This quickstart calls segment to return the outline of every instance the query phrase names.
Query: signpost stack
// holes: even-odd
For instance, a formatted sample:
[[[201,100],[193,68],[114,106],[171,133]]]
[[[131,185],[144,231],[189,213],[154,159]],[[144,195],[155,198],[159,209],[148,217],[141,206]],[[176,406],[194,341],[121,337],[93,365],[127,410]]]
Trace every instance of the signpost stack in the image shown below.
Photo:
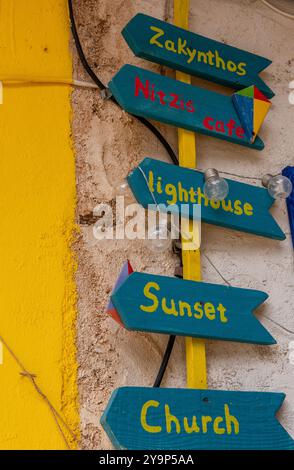
[[[128,176],[128,182],[138,202],[146,208],[155,201],[156,211],[161,204],[186,216],[181,218],[183,279],[133,272],[130,263],[125,264],[112,292],[107,311],[122,327],[132,330],[186,336],[186,389],[135,387],[122,387],[114,391],[101,419],[101,423],[115,447],[122,449],[177,450],[243,449],[270,450],[294,449],[294,442],[275,416],[286,397],[284,393],[241,391],[209,390],[207,382],[205,339],[233,341],[271,346],[277,342],[255,317],[255,309],[268,299],[268,294],[260,291],[206,283],[201,280],[200,237],[199,226],[193,223],[194,216],[193,205],[201,204],[203,220],[208,223],[273,239],[276,243],[285,239],[285,235],[269,212],[274,200],[265,189],[227,179],[230,194],[223,200],[210,200],[203,194],[204,174],[197,171],[196,138],[194,131],[260,151],[265,146],[257,134],[270,107],[269,98],[275,95],[259,76],[259,72],[271,64],[270,60],[188,31],[189,0],[174,0],[174,26],[145,15],[136,15],[123,29],[123,36],[135,54],[145,59],[174,68],[176,72],[176,80],[127,64],[112,78],[109,87],[115,98],[124,109],[136,115],[157,120],[178,127],[178,145],[179,167],[146,157]],[[236,90],[231,97],[192,86],[189,73],[231,87]]]

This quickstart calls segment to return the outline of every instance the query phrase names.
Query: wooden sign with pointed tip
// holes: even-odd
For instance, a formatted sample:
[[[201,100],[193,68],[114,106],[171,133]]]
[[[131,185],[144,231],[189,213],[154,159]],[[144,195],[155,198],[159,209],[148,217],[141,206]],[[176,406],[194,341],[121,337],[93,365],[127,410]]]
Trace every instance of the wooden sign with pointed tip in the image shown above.
[[[100,422],[116,449],[141,450],[294,450],[294,441],[276,418],[276,414],[280,408],[285,398],[285,393],[246,392],[214,390],[180,389],[131,387],[123,387],[114,391]]]
[[[263,70],[271,64],[271,60],[194,33],[155,18],[139,13],[126,25],[122,32],[123,37],[136,56],[179,70],[191,75],[195,75],[233,88],[240,89],[254,84],[268,97],[274,96],[273,92],[258,75]]]
[[[145,331],[173,335],[178,335],[195,337],[269,345],[277,342],[255,317],[252,312],[269,297],[265,292],[181,279],[144,273],[133,272],[117,285],[111,295],[111,302],[113,306],[120,321],[128,330]],[[126,263],[121,272],[126,272]]]
[[[134,115],[152,119],[189,130],[194,131],[257,150],[261,150],[265,147],[258,135],[253,143],[246,135],[232,101],[232,97],[181,82],[132,65],[124,65],[108,84],[113,95],[123,109]]]
[[[227,179],[229,186],[229,193],[226,199],[222,201],[209,200],[203,193],[204,177],[202,172],[177,166],[149,158],[145,158],[128,176],[128,182],[137,201],[145,208],[154,206],[154,197],[161,211],[169,209],[171,213],[176,212],[191,219],[199,215],[194,210],[196,204],[201,204],[201,218],[203,222],[279,240],[283,240],[287,237],[269,212],[274,200],[269,194],[267,189]]]

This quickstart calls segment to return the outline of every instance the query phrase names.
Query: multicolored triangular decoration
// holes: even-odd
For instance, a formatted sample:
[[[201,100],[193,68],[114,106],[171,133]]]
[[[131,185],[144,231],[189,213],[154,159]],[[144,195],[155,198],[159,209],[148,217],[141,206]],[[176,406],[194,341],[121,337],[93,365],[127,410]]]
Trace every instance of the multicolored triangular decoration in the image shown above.
[[[253,143],[266,116],[271,105],[271,103],[256,86],[253,85],[233,94],[232,99],[233,103],[246,135],[250,140]]]
[[[115,293],[115,292],[133,271],[133,269],[129,261],[126,261],[118,277],[111,295]],[[124,326],[124,325],[118,313],[111,300],[110,298],[110,300],[106,310],[109,315],[117,322],[121,325]]]

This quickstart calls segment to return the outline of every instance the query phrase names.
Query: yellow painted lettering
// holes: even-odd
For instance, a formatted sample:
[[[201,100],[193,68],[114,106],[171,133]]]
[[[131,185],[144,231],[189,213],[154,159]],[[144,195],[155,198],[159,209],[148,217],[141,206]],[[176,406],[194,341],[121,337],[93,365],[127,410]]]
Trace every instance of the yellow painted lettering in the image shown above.
[[[237,434],[239,433],[239,423],[237,419],[237,418],[230,414],[229,407],[226,403],[224,406],[225,414],[225,419],[226,423],[227,433],[230,434],[232,433],[232,422],[234,426],[234,433]]]
[[[149,42],[151,43],[149,44],[153,44],[161,48],[165,47],[161,43],[157,41],[157,39],[164,35],[164,31],[161,29],[154,26],[151,26],[150,28],[151,30],[156,32],[156,34],[152,36],[152,37]]]
[[[195,192],[194,188],[191,187],[189,191],[190,202],[192,203],[196,203]]]
[[[247,71],[246,72],[245,67],[248,65],[244,62],[242,62],[238,64],[237,69],[237,75],[242,76],[246,75]]]
[[[165,43],[165,48],[169,51],[175,52],[175,53],[177,52],[175,46],[174,42],[171,40],[166,40]]]
[[[196,49],[192,49],[191,51],[191,49],[187,47],[187,51],[189,56],[189,58],[187,62],[187,63],[191,63],[194,59],[196,55],[196,51],[197,53]]]
[[[227,67],[230,72],[236,72],[237,68],[237,66],[234,62],[229,60],[227,63]]]
[[[162,187],[161,183],[162,177],[158,177],[157,182],[156,189],[158,194],[162,194]]]
[[[226,70],[226,66],[225,62],[220,56],[218,51],[216,49],[215,51],[215,64],[217,68],[221,68],[220,67],[224,70]]]
[[[150,400],[145,403],[144,404],[141,411],[141,425],[145,431],[149,432],[150,433],[157,433],[161,432],[162,428],[161,426],[156,426],[147,424],[147,413],[149,408],[152,407],[156,408],[161,404],[157,401],[153,400]]]
[[[171,298],[170,304],[171,304],[169,308],[167,305],[167,299],[164,297],[163,296],[162,303],[162,309],[164,312],[165,313],[171,315],[178,316],[178,311],[176,310],[175,301],[172,299]]]
[[[190,434],[194,432],[199,433],[200,431],[200,429],[198,425],[197,426],[197,421],[196,416],[193,416],[192,419],[192,423],[193,424],[189,425],[187,416],[186,418],[185,416],[183,420],[184,428],[186,433]]]
[[[149,291],[153,288],[158,291],[160,290],[160,286],[157,283],[153,282],[148,282],[144,287],[143,292],[145,297],[148,299],[153,301],[152,305],[147,306],[141,305],[140,304],[140,309],[145,312],[154,312],[157,310],[159,302],[157,296]]]
[[[220,315],[220,319],[222,323],[226,323],[228,322],[228,318],[225,315],[225,313],[227,309],[220,303],[217,308],[218,312],[219,310]]]
[[[223,423],[223,418],[221,417],[216,417],[213,424],[213,430],[215,434],[223,434],[225,433],[225,429],[224,428],[220,428],[219,425],[222,421]]]
[[[172,429],[172,424],[174,423],[176,427],[176,432],[178,435],[181,431],[181,429],[179,421],[176,417],[170,413],[170,410],[169,405],[165,404],[165,411],[166,425],[166,429],[167,433],[171,433]]]
[[[194,308],[195,314],[194,312],[194,317],[198,319],[202,319],[203,317],[203,313],[204,315],[203,309],[201,303],[202,302],[197,302],[194,304]]]
[[[198,204],[202,204],[202,199],[204,199],[204,205],[207,207],[209,203],[209,200],[205,194],[203,194],[200,187],[198,187],[197,192],[198,200]]]
[[[213,58],[214,60],[215,54],[211,51],[209,50],[206,54],[208,58],[208,61],[209,65],[213,66],[214,64]]]
[[[249,203],[245,203],[244,206],[244,214],[248,216],[252,216],[253,214],[253,206]]]
[[[190,304],[186,302],[182,301],[179,301],[179,310],[180,316],[184,316],[186,314],[189,316],[187,317],[192,317],[192,313]]]
[[[171,196],[171,199],[167,199],[167,203],[170,204],[175,204],[177,201],[177,193],[176,188],[173,184],[169,183],[170,184],[166,184],[165,189],[166,194],[169,196]]]
[[[234,214],[237,215],[242,215],[243,213],[242,204],[240,200],[236,200],[234,203]]]
[[[205,52],[199,51],[198,50],[197,58],[198,62],[202,62],[207,63],[207,54]]]
[[[182,202],[182,201],[187,202],[189,202],[188,190],[184,189],[181,182],[179,182],[178,185],[179,200]]]
[[[220,208],[221,202],[222,201],[210,200],[209,202],[211,207],[216,210]]]
[[[148,186],[151,192],[154,192],[154,175],[152,171],[150,169],[149,173]]]
[[[233,212],[232,201],[230,200],[223,200],[221,201],[222,207],[222,209],[226,212]]]
[[[209,302],[206,302],[204,306],[204,308],[205,316],[210,320],[214,320],[216,317],[215,312],[215,308],[213,304]]]
[[[178,54],[182,54],[187,55],[187,50],[186,52],[185,48],[187,44],[187,42],[185,39],[184,41],[180,38],[178,38]]]
[[[210,416],[202,416],[202,429],[203,433],[207,433],[207,424],[210,422],[212,422],[212,417]]]

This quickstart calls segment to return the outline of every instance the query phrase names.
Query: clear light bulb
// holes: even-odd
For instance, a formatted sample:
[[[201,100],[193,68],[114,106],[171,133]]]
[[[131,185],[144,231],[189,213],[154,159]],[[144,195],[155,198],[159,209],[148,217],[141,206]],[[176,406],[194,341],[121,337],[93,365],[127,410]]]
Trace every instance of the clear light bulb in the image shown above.
[[[170,249],[172,242],[171,237],[171,233],[166,224],[161,223],[152,229],[148,231],[148,237],[145,242],[149,250],[153,252],[158,253],[164,252]]]
[[[126,178],[124,179],[118,183],[118,185],[114,188],[115,190],[116,195],[126,195],[129,191],[130,189]]]
[[[114,189],[115,196],[122,196],[124,197],[126,202],[134,202],[134,197],[132,192],[129,186],[127,179],[125,178],[117,184],[117,185]]]
[[[270,174],[266,175],[262,178],[262,184],[267,188],[270,195],[275,199],[281,198],[282,199],[286,199],[291,193],[293,189],[292,183],[291,183],[290,179],[280,174],[276,175],[277,176],[269,175]]]
[[[229,186],[226,180],[220,177],[218,171],[212,168],[211,169],[207,169],[204,173],[205,182],[203,187],[204,193],[210,201],[211,200],[219,201],[226,198],[229,192]]]

